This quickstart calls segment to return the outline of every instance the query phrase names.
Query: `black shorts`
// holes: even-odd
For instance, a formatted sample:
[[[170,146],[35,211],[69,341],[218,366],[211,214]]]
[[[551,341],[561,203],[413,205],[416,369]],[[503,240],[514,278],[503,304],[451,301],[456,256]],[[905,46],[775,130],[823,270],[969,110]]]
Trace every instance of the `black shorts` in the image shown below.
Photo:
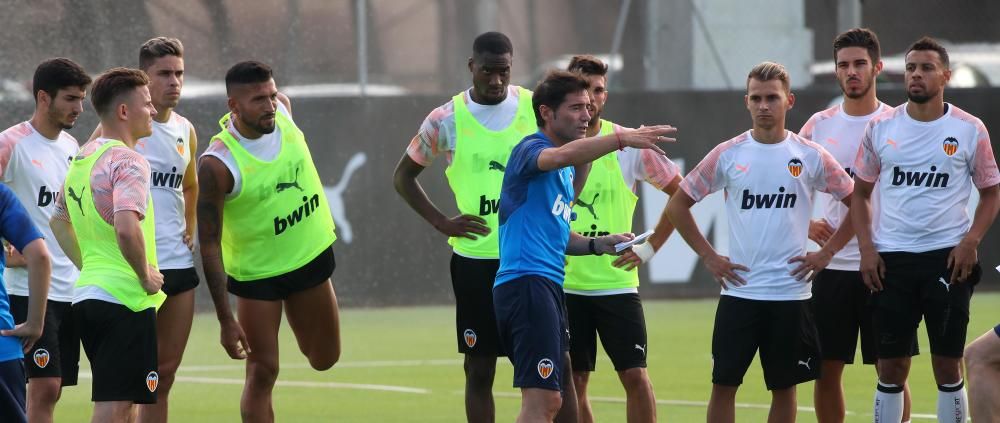
[[[456,305],[456,313],[455,317],[458,353],[487,356],[505,356],[506,354],[500,345],[496,318],[494,310],[493,287],[499,266],[499,259],[475,259],[453,254],[450,263],[451,276]]]
[[[93,376],[92,401],[129,401],[139,404],[152,404],[156,402],[156,390],[159,380],[157,361],[156,311],[153,307],[136,313],[123,305],[97,300],[85,300],[73,305],[73,313],[84,349],[90,362]]]
[[[24,360],[27,378],[52,377],[60,377],[62,386],[73,386],[77,384],[78,380],[80,352],[80,342],[74,320],[71,314],[71,303],[47,300],[44,327],[41,337],[36,341],[29,353],[25,354]],[[17,324],[23,323],[27,320],[29,298],[24,296],[18,296],[10,295],[11,311]]]
[[[594,371],[596,366],[597,346],[596,348],[598,334],[603,347],[610,358],[616,371],[646,367],[647,337],[642,303],[637,293],[597,296],[580,295],[567,293],[565,297],[568,316],[571,343],[570,354],[573,371]]]
[[[514,369],[513,387],[522,388],[538,388],[561,391],[561,377],[572,377],[563,374],[564,356],[569,349],[569,338],[564,297],[561,285],[540,276],[525,276],[504,283],[496,287],[493,292],[501,344],[507,352]]]
[[[947,258],[952,248],[948,248],[921,253],[893,252],[881,253],[886,270],[882,291],[873,294],[874,312],[874,325],[878,339],[878,358],[893,358],[906,357],[917,336],[916,332],[921,320],[925,321],[931,354],[960,359],[963,355],[969,318],[969,307],[974,288],[981,276],[981,268],[977,263],[968,279],[964,283],[948,284],[951,272],[947,267]]]
[[[198,286],[200,279],[194,267],[182,269],[160,269],[164,282],[161,289],[167,296],[173,296],[184,292],[193,289]]]
[[[729,386],[740,386],[758,348],[767,390],[785,389],[804,382],[817,379],[820,375],[820,358],[815,325],[812,318],[810,300],[784,301],[770,301],[752,300],[722,295],[719,301],[714,326],[712,345],[713,366],[712,383]]]
[[[239,281],[230,276],[228,278],[228,291],[238,297],[250,299],[270,301],[284,300],[294,293],[312,288],[325,282],[331,278],[336,266],[332,245],[308,263],[299,268],[281,275],[250,281]]]
[[[26,406],[26,398],[25,373],[22,359],[14,359],[0,362],[0,422],[23,423],[27,423]]]

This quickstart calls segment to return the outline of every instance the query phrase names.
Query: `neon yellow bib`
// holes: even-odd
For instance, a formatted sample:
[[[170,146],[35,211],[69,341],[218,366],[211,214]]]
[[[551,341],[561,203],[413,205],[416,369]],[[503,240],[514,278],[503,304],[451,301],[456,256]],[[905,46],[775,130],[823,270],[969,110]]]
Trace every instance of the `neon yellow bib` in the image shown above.
[[[114,227],[101,217],[94,203],[90,177],[97,160],[111,148],[116,146],[127,147],[123,142],[115,140],[110,140],[97,149],[94,153],[82,159],[74,159],[70,165],[64,186],[67,197],[66,203],[72,226],[80,248],[82,259],[82,269],[75,287],[96,286],[107,292],[131,310],[137,312],[153,307],[158,309],[167,296],[161,291],[149,296],[142,287],[138,277],[121,253]],[[145,217],[141,223],[147,262],[156,267],[155,223],[151,196],[147,189],[148,204]]]
[[[631,231],[633,215],[638,198],[626,184],[621,169],[616,152],[612,152],[594,161],[586,183],[574,205],[574,209],[577,219],[571,223],[571,230],[588,237],[593,237]],[[582,291],[633,288],[639,286],[638,270],[626,271],[611,265],[617,257],[612,255],[590,256],[567,256],[567,262],[564,289]],[[613,123],[602,119],[599,136],[613,134]]]
[[[336,240],[335,227],[323,187],[303,134],[289,118],[279,111],[275,115],[276,125],[281,135],[281,150],[274,160],[265,163],[245,150],[228,130],[229,113],[220,120],[221,132],[214,137],[225,143],[237,163],[242,178],[242,188],[234,198],[227,200],[223,208],[222,249],[225,271],[236,280],[246,282],[280,275],[299,268],[313,260]]]
[[[489,235],[472,240],[460,237],[451,237],[449,242],[456,252],[466,256],[482,258],[499,258],[499,228],[498,215],[499,199],[505,168],[511,151],[522,139],[538,130],[532,107],[532,92],[523,88],[519,88],[518,110],[511,124],[501,131],[492,131],[482,126],[466,107],[464,92],[453,96],[456,130],[456,143],[452,162],[445,173],[456,200],[460,213],[478,216],[484,219],[491,231]]]

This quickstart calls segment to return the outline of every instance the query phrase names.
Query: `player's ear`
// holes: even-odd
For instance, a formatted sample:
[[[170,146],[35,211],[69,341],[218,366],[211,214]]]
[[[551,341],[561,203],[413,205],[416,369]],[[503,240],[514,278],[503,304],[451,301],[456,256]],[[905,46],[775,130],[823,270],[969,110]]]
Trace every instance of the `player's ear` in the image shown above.
[[[473,72],[474,57],[469,57],[468,59],[467,66],[470,73]]]
[[[548,106],[543,104],[539,106],[539,111],[541,115],[543,120],[546,124],[554,120],[554,114],[552,109]]]
[[[789,91],[787,94],[788,98],[788,105],[787,107],[790,111],[794,105],[796,99],[795,94]]]
[[[231,97],[227,97],[227,106],[230,112],[234,114],[235,115],[237,111],[235,98]]]

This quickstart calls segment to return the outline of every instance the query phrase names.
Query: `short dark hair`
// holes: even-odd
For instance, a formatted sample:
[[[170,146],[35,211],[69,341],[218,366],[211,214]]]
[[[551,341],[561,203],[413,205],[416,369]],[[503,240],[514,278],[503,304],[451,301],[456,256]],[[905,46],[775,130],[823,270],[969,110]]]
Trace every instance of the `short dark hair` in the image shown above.
[[[92,81],[90,77],[80,65],[69,59],[60,57],[46,60],[39,64],[35,70],[32,83],[33,95],[37,103],[37,100],[39,91],[44,91],[52,97],[55,97],[60,89],[71,87],[79,87],[84,90]]]
[[[490,31],[482,34],[476,37],[473,44],[473,52],[474,56],[478,56],[482,54],[489,53],[499,55],[510,53],[509,54],[513,55],[513,47],[511,41],[505,34],[494,31]]]
[[[98,76],[94,82],[91,91],[91,101],[98,115],[103,116],[115,105],[121,96],[129,93],[136,88],[148,85],[149,81],[148,76],[142,71],[130,68],[116,67],[109,70]]]
[[[593,55],[576,55],[572,57],[566,71],[577,72],[587,75],[606,76],[608,71],[608,65]]]
[[[165,37],[156,37],[147,41],[140,47],[139,54],[139,65],[140,69],[145,70],[152,66],[154,60],[167,56],[183,57],[183,45],[178,39]]]
[[[555,111],[564,102],[567,94],[575,93],[581,91],[587,90],[590,86],[589,82],[578,73],[558,70],[552,70],[547,73],[545,77],[537,86],[534,90],[532,98],[532,103],[537,125],[542,128],[545,123],[541,115],[540,107],[544,105]]]
[[[786,92],[790,90],[790,77],[786,68],[781,64],[774,62],[765,61],[753,67],[749,73],[747,79],[747,87],[749,87],[750,80],[753,79],[763,82],[774,80],[777,80],[781,82]]]
[[[946,48],[936,40],[928,36],[924,36],[916,41],[908,48],[904,57],[913,51],[935,51],[938,53],[943,64],[946,69],[950,67],[949,57]]]
[[[228,95],[235,85],[252,84],[266,82],[273,78],[273,71],[269,66],[261,62],[250,60],[237,63],[226,72],[225,81],[227,93]]]
[[[881,54],[879,41],[877,35],[871,30],[867,28],[853,28],[837,36],[833,43],[834,60],[836,60],[836,55],[841,49],[851,47],[860,47],[866,49],[873,63],[877,63],[880,59]]]

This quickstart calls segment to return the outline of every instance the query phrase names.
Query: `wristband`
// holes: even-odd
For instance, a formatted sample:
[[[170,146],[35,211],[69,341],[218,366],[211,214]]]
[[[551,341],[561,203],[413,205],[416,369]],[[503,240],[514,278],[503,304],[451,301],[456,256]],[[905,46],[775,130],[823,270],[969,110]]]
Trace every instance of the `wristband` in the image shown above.
[[[649,242],[646,242],[632,247],[632,251],[639,257],[642,263],[646,263],[654,256],[656,252]]]
[[[599,256],[604,254],[600,253],[596,250],[595,245],[596,238],[590,238],[589,245],[589,250],[592,255],[594,255]]]
[[[618,144],[618,149],[619,151],[623,151],[624,150],[624,146],[620,137],[620,135],[617,131],[613,132],[615,133]]]

